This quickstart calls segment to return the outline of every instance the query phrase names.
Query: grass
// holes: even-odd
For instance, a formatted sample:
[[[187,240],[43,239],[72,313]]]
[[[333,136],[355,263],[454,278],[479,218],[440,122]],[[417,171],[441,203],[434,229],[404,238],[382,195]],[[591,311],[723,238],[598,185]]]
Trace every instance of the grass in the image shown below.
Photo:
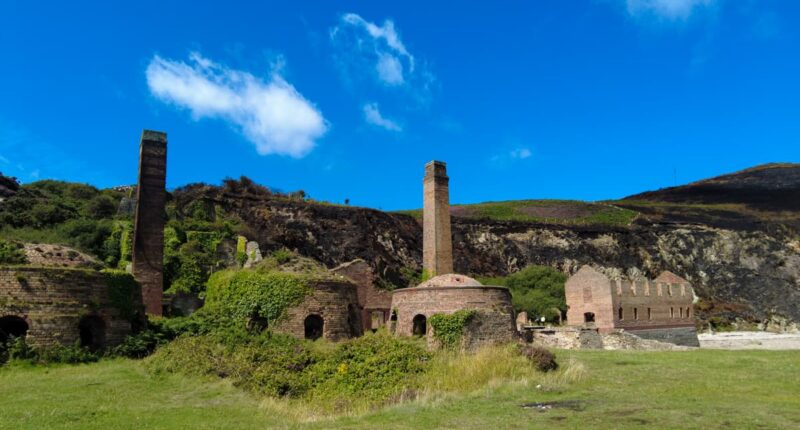
[[[458,394],[443,394],[437,389],[418,394],[416,400],[361,415],[326,418],[303,413],[303,405],[280,400],[258,400],[218,380],[178,376],[154,377],[143,370],[139,361],[115,360],[88,365],[41,368],[12,366],[0,370],[0,428],[86,428],[177,428],[380,428],[384,429],[433,428],[481,429],[486,428],[683,428],[800,428],[800,351],[721,351],[699,350],[683,352],[592,351],[557,351],[563,371],[532,377],[513,374],[520,371],[513,359],[499,365],[494,356],[459,357],[454,355],[437,358],[429,377]],[[565,407],[542,411],[520,407],[526,403],[568,401]],[[486,368],[505,369],[493,376],[485,373]]]
[[[628,226],[636,217],[638,212],[604,203],[593,203],[570,200],[515,200],[513,201],[491,202],[463,205],[452,205],[451,214],[455,217],[474,219],[487,219],[501,221],[535,222],[560,225],[589,225]],[[412,216],[418,219],[422,218],[422,209],[398,211],[398,212]]]

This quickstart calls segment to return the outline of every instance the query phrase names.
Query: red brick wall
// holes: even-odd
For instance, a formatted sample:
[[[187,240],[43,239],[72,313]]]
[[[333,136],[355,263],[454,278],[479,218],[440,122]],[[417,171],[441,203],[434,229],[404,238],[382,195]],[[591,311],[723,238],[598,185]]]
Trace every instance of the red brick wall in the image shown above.
[[[474,287],[470,285],[460,287],[421,287],[396,290],[393,294],[392,311],[396,313],[395,334],[410,337],[413,333],[413,318],[417,315],[424,315],[427,319],[436,314],[450,314],[460,310],[480,310],[480,324],[471,325],[466,335],[468,345],[471,349],[482,344],[508,341],[516,338],[516,329],[514,321],[514,313],[510,294],[506,288],[486,286]]]
[[[112,346],[120,343],[131,330],[131,322],[121,317],[119,310],[112,305],[108,287],[102,274],[95,271],[61,268],[25,267],[0,268],[0,317],[12,315],[20,317],[26,321],[29,327],[26,340],[29,344],[37,346],[72,345],[79,339],[78,325],[81,318],[87,315],[96,315],[104,320],[106,344]],[[132,297],[135,306],[141,306],[139,291]]]
[[[392,297],[390,291],[380,290],[374,287],[375,279],[375,275],[371,267],[364,261],[359,259],[348,263],[343,264],[331,270],[332,273],[344,276],[351,280],[357,287],[358,303],[361,308],[362,316],[363,330],[369,330],[373,328],[371,315],[373,311],[379,311],[383,312],[383,324],[388,320]]]
[[[305,319],[310,315],[319,315],[324,319],[323,338],[334,341],[359,336],[363,333],[360,310],[358,304],[356,286],[348,282],[320,281],[312,286],[314,292],[309,295],[297,306],[286,310],[285,315],[272,327],[275,331],[292,335],[301,339],[305,337]]]

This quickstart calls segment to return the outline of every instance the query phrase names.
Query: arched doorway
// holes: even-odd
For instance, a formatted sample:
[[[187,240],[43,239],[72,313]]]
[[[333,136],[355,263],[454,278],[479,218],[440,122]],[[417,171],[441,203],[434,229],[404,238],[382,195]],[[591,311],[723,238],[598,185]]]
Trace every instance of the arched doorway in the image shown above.
[[[425,336],[427,332],[427,320],[424,315],[418,314],[413,318],[412,322],[413,326],[412,331],[413,335],[418,336]]]
[[[587,312],[585,313],[584,314],[584,323],[594,323],[595,321],[595,314],[592,312]]]
[[[94,315],[82,317],[78,326],[81,346],[87,348],[92,351],[96,351],[105,347],[105,323],[101,317]]]
[[[319,339],[323,335],[324,323],[323,319],[320,315],[312,314],[306,317],[304,321],[304,334],[306,339],[313,340]]]
[[[24,338],[26,335],[29,327],[26,321],[20,317],[11,315],[13,316],[5,316],[0,319],[0,343],[6,343],[11,338]]]

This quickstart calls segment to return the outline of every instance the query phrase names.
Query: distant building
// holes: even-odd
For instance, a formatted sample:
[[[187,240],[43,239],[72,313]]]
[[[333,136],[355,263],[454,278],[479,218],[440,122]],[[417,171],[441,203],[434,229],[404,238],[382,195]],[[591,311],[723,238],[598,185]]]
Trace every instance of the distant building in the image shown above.
[[[699,346],[695,326],[693,306],[694,292],[688,281],[668,271],[662,272],[660,276],[654,280],[641,279],[636,281],[612,279],[589,266],[583,266],[578,272],[567,280],[565,287],[567,306],[567,323],[571,326],[595,328],[602,333],[609,333],[621,328],[640,337],[689,346]]]

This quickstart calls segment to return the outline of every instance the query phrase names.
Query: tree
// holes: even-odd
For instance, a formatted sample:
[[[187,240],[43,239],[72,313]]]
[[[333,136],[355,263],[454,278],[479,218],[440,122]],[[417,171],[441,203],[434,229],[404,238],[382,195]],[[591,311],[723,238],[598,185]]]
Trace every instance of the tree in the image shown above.
[[[567,276],[563,273],[549,267],[532,265],[525,268],[504,278],[485,279],[484,283],[499,285],[508,287],[512,296],[512,303],[517,312],[525,311],[533,317],[544,316],[549,320],[560,320],[559,312],[563,315],[566,311],[566,303],[564,289]]]

